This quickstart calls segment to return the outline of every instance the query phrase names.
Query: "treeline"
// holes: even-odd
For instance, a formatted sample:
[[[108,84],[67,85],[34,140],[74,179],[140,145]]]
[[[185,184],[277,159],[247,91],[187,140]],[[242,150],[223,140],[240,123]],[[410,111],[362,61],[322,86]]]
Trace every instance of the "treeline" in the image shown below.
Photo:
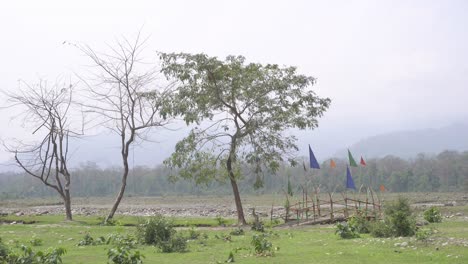
[[[468,152],[446,151],[434,156],[420,154],[415,158],[407,160],[393,156],[375,159],[368,159],[366,167],[351,168],[356,186],[371,184],[376,191],[382,183],[389,192],[447,192],[468,191]],[[262,174],[264,185],[259,189],[253,188],[257,175],[246,169],[242,172],[243,176],[239,181],[239,188],[243,194],[281,193],[286,191],[288,176],[296,194],[306,183],[309,188],[313,186],[320,186],[321,191],[343,191],[344,187],[347,160],[335,159],[337,168],[330,168],[329,161],[322,162],[320,170],[304,169],[302,165],[294,167],[283,164],[276,174],[266,173]],[[206,185],[196,185],[193,181],[185,180],[172,181],[170,176],[175,173],[162,165],[154,168],[140,166],[131,169],[127,186],[127,196],[199,195],[214,194],[231,194],[230,185],[226,182],[212,182]],[[73,170],[72,187],[71,192],[74,197],[94,197],[111,196],[118,190],[120,181],[121,168],[101,168],[93,163],[86,163]],[[23,173],[14,173],[9,172],[0,174],[0,198],[4,199],[11,198],[40,197],[55,196],[54,192],[35,179]]]

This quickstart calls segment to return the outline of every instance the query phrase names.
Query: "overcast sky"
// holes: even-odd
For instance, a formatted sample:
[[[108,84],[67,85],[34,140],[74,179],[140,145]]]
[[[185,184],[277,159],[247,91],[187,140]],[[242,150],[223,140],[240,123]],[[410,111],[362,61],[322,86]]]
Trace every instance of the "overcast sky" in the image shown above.
[[[468,1],[375,1],[238,1],[63,1],[43,1],[3,1],[0,11],[0,59],[0,90],[11,90],[18,87],[18,78],[33,84],[40,78],[55,80],[59,75],[70,76],[85,64],[83,56],[69,45],[63,45],[63,41],[85,43],[102,50],[120,36],[133,37],[141,28],[143,35],[150,37],[147,47],[150,55],[155,51],[176,52],[201,52],[221,57],[231,54],[245,56],[248,61],[298,66],[299,72],[318,78],[315,88],[318,95],[332,98],[331,108],[320,121],[320,129],[300,133],[301,143],[311,143],[317,155],[331,155],[333,151],[348,147],[360,139],[377,134],[405,129],[435,128],[466,120],[468,116]],[[1,111],[0,138],[24,135],[23,129],[10,120],[12,111]],[[0,160],[7,159],[7,154],[0,150]]]

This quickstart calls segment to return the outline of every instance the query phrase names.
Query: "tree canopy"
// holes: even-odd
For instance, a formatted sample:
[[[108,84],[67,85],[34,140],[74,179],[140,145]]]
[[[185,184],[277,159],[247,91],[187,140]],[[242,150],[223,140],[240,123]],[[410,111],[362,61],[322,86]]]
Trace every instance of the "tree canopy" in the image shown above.
[[[315,82],[314,77],[298,74],[296,67],[281,67],[275,64],[246,63],[245,58],[241,56],[229,56],[224,60],[202,54],[170,53],[161,53],[162,71],[168,78],[174,78],[179,81],[177,98],[174,112],[183,116],[187,123],[197,123],[188,136],[178,143],[174,153],[166,162],[169,166],[180,168],[179,175],[185,178],[194,178],[197,183],[205,182],[221,176],[226,176],[231,182],[236,202],[240,222],[245,222],[238,192],[236,180],[240,177],[241,165],[246,164],[253,167],[257,177],[255,187],[262,187],[262,172],[266,170],[274,172],[279,168],[280,162],[287,160],[294,164],[294,153],[298,148],[295,137],[286,133],[289,128],[312,129],[318,127],[318,118],[322,116],[330,104],[331,99],[318,97],[310,88]],[[204,120],[208,122],[199,123]]]

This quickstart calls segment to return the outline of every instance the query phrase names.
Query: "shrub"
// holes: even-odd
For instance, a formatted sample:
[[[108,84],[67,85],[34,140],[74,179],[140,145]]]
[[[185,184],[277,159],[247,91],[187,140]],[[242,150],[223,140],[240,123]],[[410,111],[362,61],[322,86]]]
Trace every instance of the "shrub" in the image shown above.
[[[239,227],[235,229],[230,232],[230,236],[231,235],[237,236],[244,235],[244,230],[241,228]]]
[[[125,246],[120,246],[118,247],[109,249],[107,254],[109,263],[120,264],[142,264],[143,262],[142,258],[144,258],[144,254],[143,256],[139,251],[134,251],[134,252],[129,248]]]
[[[253,223],[251,229],[252,230],[260,232],[264,232],[265,231],[264,227],[264,223],[260,220],[257,217]]]
[[[416,240],[426,242],[433,233],[433,230],[429,229],[420,229],[416,232],[415,237],[416,235]]]
[[[102,236],[97,239],[94,239],[88,232],[83,238],[83,239],[78,242],[77,246],[87,246],[92,245],[92,246],[105,244],[106,243],[106,239],[103,237]]]
[[[137,227],[137,236],[143,243],[153,245],[158,245],[162,243],[162,242],[166,242],[170,240],[172,236],[176,233],[176,231],[173,226],[173,223],[162,216],[158,215],[149,219],[146,221],[140,221]]]
[[[358,213],[350,218],[348,221],[348,225],[357,232],[360,233],[369,233],[370,231],[370,223],[362,214],[362,212],[358,211]]]
[[[41,251],[35,252],[28,246],[21,245],[22,255],[13,254],[13,253],[9,254],[6,258],[6,263],[13,263],[36,264],[61,264],[62,260],[61,256],[65,254],[66,250],[63,248],[50,248],[45,252]]]
[[[149,219],[150,220],[145,221],[140,221],[137,227],[137,236],[143,243],[157,246],[161,251],[165,253],[176,252],[185,252],[187,247],[187,243],[186,239],[181,236],[176,236],[176,231],[174,228],[172,221],[168,220],[164,217],[160,215]]]
[[[1,260],[5,259],[8,255],[10,251],[8,247],[3,243],[1,237],[0,239],[0,262],[1,264]]]
[[[425,211],[424,212],[424,219],[429,222],[432,223],[438,223],[442,221],[442,216],[438,208],[434,207],[432,207]]]
[[[260,256],[272,256],[273,254],[273,246],[271,242],[267,240],[268,235],[264,234],[256,234],[254,235],[253,235],[251,243],[254,247],[255,253]]]
[[[32,246],[41,246],[43,244],[43,240],[34,236],[33,236],[30,241],[29,241]]]
[[[336,229],[335,234],[338,234],[341,238],[346,239],[357,238],[359,237],[359,233],[351,226],[346,222],[341,222],[336,225]]]
[[[392,230],[390,226],[386,223],[383,221],[374,221],[376,222],[372,222],[369,227],[371,236],[376,237],[381,237],[379,238],[386,237],[391,237],[392,235]]]
[[[386,207],[385,212],[387,222],[389,223],[392,230],[394,236],[411,236],[415,234],[416,229],[416,225],[414,217],[412,214],[408,200],[404,198],[399,197],[397,201],[391,203]]]
[[[224,226],[222,227],[226,226],[227,221],[221,216],[217,216],[215,219],[217,222],[219,226]]]
[[[177,235],[170,238],[170,240],[168,241],[161,242],[158,246],[161,251],[161,252],[165,253],[180,252],[186,252],[187,250],[187,243],[186,238]]]
[[[131,235],[110,234],[107,238],[105,242],[105,243],[109,245],[109,244],[114,245],[119,247],[136,248],[138,243],[138,241]],[[103,239],[103,237],[100,238]]]
[[[202,234],[198,231],[193,227],[189,229],[189,233],[188,238],[194,240],[198,239],[200,236]]]

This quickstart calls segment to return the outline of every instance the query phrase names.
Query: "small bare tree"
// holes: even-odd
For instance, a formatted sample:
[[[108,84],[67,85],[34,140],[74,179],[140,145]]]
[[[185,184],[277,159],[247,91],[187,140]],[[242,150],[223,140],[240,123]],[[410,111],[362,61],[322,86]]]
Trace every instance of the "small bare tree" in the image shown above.
[[[96,69],[91,72],[91,76],[83,79],[87,89],[83,105],[86,112],[97,116],[98,125],[104,125],[120,137],[120,151],[123,167],[120,190],[112,207],[105,221],[112,219],[123,197],[125,190],[129,173],[129,164],[128,160],[130,151],[137,139],[141,142],[148,140],[146,136],[151,128],[162,128],[168,126],[170,113],[168,106],[171,95],[171,85],[159,86],[157,82],[157,71],[151,63],[144,62],[141,57],[144,43],[138,35],[133,43],[126,39],[117,41],[115,45],[110,47],[110,53],[99,53],[87,45],[76,45],[92,62]]]
[[[70,129],[71,122],[69,121],[71,116],[70,109],[72,101],[73,88],[72,84],[64,85],[57,83],[52,87],[48,87],[47,82],[41,81],[35,85],[28,85],[27,83],[21,82],[18,90],[14,93],[7,94],[8,100],[11,104],[10,107],[20,107],[24,109],[19,116],[21,115],[24,126],[31,129],[33,135],[39,135],[39,140],[37,143],[27,144],[22,141],[16,140],[15,146],[6,146],[9,151],[15,154],[14,158],[16,162],[25,172],[33,177],[38,179],[47,186],[57,191],[64,203],[66,216],[67,221],[72,219],[70,187],[71,181],[71,175],[68,166],[69,142],[69,138],[80,135]]]

